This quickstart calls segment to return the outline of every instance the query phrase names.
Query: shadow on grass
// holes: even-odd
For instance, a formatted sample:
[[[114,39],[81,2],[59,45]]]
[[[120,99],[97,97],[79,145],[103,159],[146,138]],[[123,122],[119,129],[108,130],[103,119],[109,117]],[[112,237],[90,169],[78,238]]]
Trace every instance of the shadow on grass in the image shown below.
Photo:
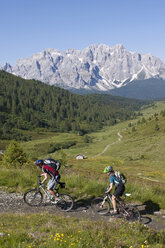
[[[160,208],[159,204],[152,201],[153,200],[149,200],[144,202],[140,205],[138,205],[136,206],[141,208],[141,207],[143,208],[139,210],[140,212],[141,217],[143,225],[144,224],[148,224],[152,222],[153,221],[152,218],[148,217],[150,216],[145,216],[148,214],[153,215],[155,211],[159,211],[160,209]]]
[[[160,208],[159,204],[152,201],[153,200],[150,200],[146,201],[142,204],[145,205],[145,210],[146,214],[152,214],[156,211],[159,211],[160,209]]]

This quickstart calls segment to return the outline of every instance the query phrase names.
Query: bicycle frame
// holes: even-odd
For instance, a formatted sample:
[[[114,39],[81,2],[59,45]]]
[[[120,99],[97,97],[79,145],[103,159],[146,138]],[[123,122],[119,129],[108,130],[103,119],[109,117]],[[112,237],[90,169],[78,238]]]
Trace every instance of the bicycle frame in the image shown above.
[[[38,184],[39,184],[37,188],[30,189],[24,193],[24,201],[27,205],[32,206],[37,206],[41,205],[42,202],[47,203],[51,202],[51,205],[55,205],[59,210],[64,211],[69,211],[73,208],[74,204],[74,200],[73,199],[70,195],[63,193],[58,193],[60,188],[65,188],[65,183],[63,182],[58,182],[58,187],[54,189],[54,191],[55,195],[59,198],[55,199],[54,199],[53,195],[51,195],[47,189],[46,185],[42,184],[41,185],[40,177],[38,180]]]
[[[44,185],[39,185],[39,189],[42,189],[43,191],[51,201],[51,197],[50,193],[48,193],[47,189],[46,191],[46,186],[45,185],[43,186]]]
[[[47,196],[51,201],[52,196],[47,190],[45,185],[41,184],[41,181],[39,176],[38,175],[39,180],[38,178],[39,190],[41,188],[43,191]],[[58,188],[55,189],[56,193],[57,196],[58,194],[59,187],[58,185]],[[64,184],[59,182],[60,183],[59,184],[59,185]]]
[[[125,211],[124,206],[126,205],[124,201],[125,200],[126,196],[130,196],[132,194],[125,193],[124,195],[124,199],[122,199],[123,201],[122,201],[117,198],[116,197],[116,201],[120,206],[120,208],[123,208],[121,209]],[[111,193],[107,193],[105,197],[104,197],[100,207],[104,207],[103,206],[106,200],[110,201],[112,204],[112,194]]]
[[[109,193],[107,193],[105,197],[104,196],[103,201],[101,205],[102,207],[104,204],[106,199],[107,200],[108,199],[111,203],[112,201],[112,195]]]
[[[107,197],[112,203],[112,194],[109,193],[108,192],[104,198],[106,201]],[[121,198],[122,199],[122,203],[124,203],[124,199],[125,201],[126,197],[132,195],[128,193],[125,193],[123,194],[124,198],[125,199]],[[119,203],[121,206],[121,200],[117,198],[116,199],[117,203]]]
[[[129,217],[130,215],[130,214],[127,210],[125,202],[124,203],[124,200],[126,197],[131,195],[132,194],[125,193],[124,195],[124,199],[121,200],[123,200],[122,202],[120,199],[116,198],[116,201],[119,205],[119,213],[123,215],[125,217]],[[104,204],[107,199],[112,203],[112,195],[109,193],[107,193],[105,197],[104,196],[103,201],[100,207],[103,207]]]

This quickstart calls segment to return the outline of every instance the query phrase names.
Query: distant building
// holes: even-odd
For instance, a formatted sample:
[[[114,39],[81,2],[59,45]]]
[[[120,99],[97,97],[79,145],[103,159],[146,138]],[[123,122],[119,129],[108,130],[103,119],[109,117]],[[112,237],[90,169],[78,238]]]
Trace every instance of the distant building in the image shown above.
[[[76,157],[77,160],[82,159],[87,159],[87,157],[86,156],[82,154],[78,154]]]

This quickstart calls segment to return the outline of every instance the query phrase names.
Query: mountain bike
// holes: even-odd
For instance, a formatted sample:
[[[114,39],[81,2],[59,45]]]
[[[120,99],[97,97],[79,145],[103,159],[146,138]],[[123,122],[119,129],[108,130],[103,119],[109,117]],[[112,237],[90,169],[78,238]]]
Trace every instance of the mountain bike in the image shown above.
[[[58,202],[56,203],[52,200],[54,200],[52,195],[48,192],[45,185],[41,183],[40,177],[38,177],[38,188],[30,189],[24,193],[24,201],[27,205],[32,206],[39,206],[45,201],[51,204],[51,205],[55,205],[59,210],[64,211],[69,211],[73,208],[74,204],[74,200],[73,199],[70,195],[66,194],[60,194],[59,192],[60,188],[65,188],[65,183],[61,182],[59,182],[57,188],[55,189],[55,193],[58,198]]]
[[[132,194],[125,193],[124,196],[124,198],[116,199],[117,204],[118,216],[123,218],[129,221],[139,221],[140,223],[141,217],[140,212],[136,206],[128,205],[126,204],[124,200],[125,200],[126,196],[130,196]],[[110,193],[106,193],[104,197],[97,197],[92,200],[91,205],[93,212],[101,215],[105,215],[109,213],[111,214],[111,210],[113,210],[112,200],[112,196]]]

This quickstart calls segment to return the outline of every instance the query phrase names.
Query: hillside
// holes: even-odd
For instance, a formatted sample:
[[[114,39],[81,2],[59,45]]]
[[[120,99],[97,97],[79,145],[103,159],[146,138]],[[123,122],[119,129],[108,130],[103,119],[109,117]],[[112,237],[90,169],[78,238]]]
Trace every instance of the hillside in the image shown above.
[[[141,99],[164,99],[165,97],[165,80],[159,79],[148,79],[144,80],[139,80],[133,81],[125,86],[120,88],[112,89],[114,90],[109,91],[109,93],[113,95],[127,97]]]
[[[108,95],[91,95],[85,96],[75,95],[63,89],[47,85],[38,81],[32,80],[26,80],[0,70],[0,139],[7,139],[28,140],[30,137],[23,134],[20,130],[33,130],[37,128],[41,128],[48,129],[55,132],[66,132],[68,131],[79,132],[79,134],[84,134],[101,128],[105,125],[113,125],[121,121],[132,118],[136,115],[134,110],[138,111],[143,104],[148,104],[147,101],[134,100]]]
[[[106,165],[113,164],[115,169],[123,171],[128,178],[127,191],[133,193],[132,200],[142,202],[149,200],[157,202],[155,191],[159,196],[159,203],[161,208],[165,208],[164,199],[164,158],[165,134],[164,130],[165,114],[165,102],[159,102],[150,108],[142,110],[143,116],[139,116],[134,120],[129,120],[122,122],[110,127],[105,127],[101,130],[87,135],[90,137],[89,142],[85,140],[83,136],[80,136],[75,133],[62,133],[42,132],[33,137],[33,141],[23,142],[21,143],[24,150],[30,159],[33,161],[39,158],[45,158],[50,156],[57,159],[64,159],[69,167],[66,170],[62,168],[62,175],[67,183],[70,191],[71,191],[79,197],[81,197],[85,194],[100,194],[108,182],[103,174],[103,170]],[[31,181],[36,182],[36,175],[30,176],[31,171],[26,172],[27,178],[24,178],[24,191]],[[50,151],[50,146],[54,147],[58,144],[62,146],[70,142],[74,142],[73,146],[67,147],[60,151],[59,149]],[[74,158],[80,153],[85,154],[89,159],[78,161]],[[19,184],[19,178],[20,174],[18,173],[13,182],[9,183],[13,187],[17,187]],[[1,148],[4,143],[4,141],[0,142]]]
[[[165,80],[153,78],[152,79],[138,80],[134,80],[126,85],[122,87],[117,88],[107,91],[106,90],[106,94],[114,95],[115,96],[119,96],[127,98],[155,100],[163,100],[165,97]],[[102,93],[96,90],[74,89],[72,89],[71,91],[72,93],[83,94],[91,94],[91,92],[94,94],[100,94]]]
[[[114,248],[117,243],[119,247],[146,247],[157,248],[164,247],[165,243],[165,233],[164,228],[165,224],[164,215],[165,204],[164,200],[165,188],[164,159],[165,133],[164,129],[165,115],[165,102],[157,102],[149,108],[144,107],[141,111],[142,115],[133,120],[127,120],[112,126],[106,126],[101,130],[88,134],[92,141],[85,143],[84,137],[73,133],[66,133],[42,132],[38,133],[32,141],[22,142],[20,144],[30,159],[29,163],[19,168],[13,168],[10,164],[8,169],[0,165],[1,169],[0,178],[0,184],[1,216],[1,231],[2,235],[0,242],[1,246],[7,248],[11,246],[15,248],[28,246],[37,247],[51,247],[60,243],[61,247],[65,248],[67,243],[67,247],[110,247]],[[40,172],[39,169],[34,167],[34,159],[49,157],[62,160],[62,166],[60,170],[61,176],[61,180],[66,182],[66,187],[65,192],[72,195],[76,202],[75,208],[69,213],[61,213],[53,207],[44,205],[32,208],[24,204],[22,200],[23,193],[30,188],[37,187],[37,176]],[[92,198],[103,194],[109,182],[108,177],[103,173],[104,167],[111,164],[117,170],[122,171],[127,177],[126,192],[132,194],[126,201],[138,207],[141,213],[142,219],[142,223],[130,223],[119,218],[112,218],[109,216],[95,216],[91,211],[90,204]],[[76,144],[61,151],[56,151],[48,153],[46,149],[50,144],[65,143],[72,140],[76,140]],[[76,160],[75,157],[80,152],[86,155],[88,159],[82,160]],[[4,190],[14,193],[5,194]],[[5,144],[1,139],[0,144]]]

